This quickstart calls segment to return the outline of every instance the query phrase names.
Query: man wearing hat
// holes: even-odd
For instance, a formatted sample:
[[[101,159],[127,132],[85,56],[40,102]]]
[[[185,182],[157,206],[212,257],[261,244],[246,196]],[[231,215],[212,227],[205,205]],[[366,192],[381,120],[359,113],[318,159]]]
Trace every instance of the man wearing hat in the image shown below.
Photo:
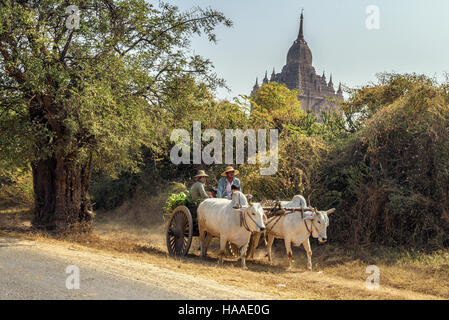
[[[232,194],[232,187],[234,184],[237,188],[238,186],[238,191],[241,191],[241,184],[239,179],[235,177],[239,172],[240,171],[234,169],[232,166],[228,166],[222,174],[222,178],[219,179],[218,186],[217,197],[220,198],[230,198]]]
[[[209,177],[205,172],[204,170],[199,170],[194,178],[196,181],[192,186],[190,190],[190,193],[193,201],[202,200],[209,198],[209,197],[205,190],[204,185],[206,182],[207,177]]]

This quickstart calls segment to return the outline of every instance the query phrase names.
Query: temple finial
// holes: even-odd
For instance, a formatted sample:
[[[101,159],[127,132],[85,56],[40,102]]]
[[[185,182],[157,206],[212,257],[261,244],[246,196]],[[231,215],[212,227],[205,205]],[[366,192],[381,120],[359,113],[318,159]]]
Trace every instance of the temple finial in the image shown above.
[[[300,17],[300,28],[299,32],[298,39],[304,40],[303,23],[304,17],[303,13],[304,9],[302,9]]]
[[[251,96],[254,96],[259,89],[258,78],[257,76],[256,78],[256,82],[251,93]]]

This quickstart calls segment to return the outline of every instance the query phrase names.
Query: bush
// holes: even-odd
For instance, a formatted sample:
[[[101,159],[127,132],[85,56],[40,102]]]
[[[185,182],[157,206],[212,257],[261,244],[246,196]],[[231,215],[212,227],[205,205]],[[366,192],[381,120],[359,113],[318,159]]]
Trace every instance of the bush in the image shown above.
[[[433,249],[449,245],[449,134],[449,108],[445,94],[439,87],[425,80],[409,82],[408,90],[379,109],[353,137],[344,144],[335,147],[332,155],[323,166],[322,171],[320,203],[338,206],[339,211],[333,219],[330,229],[332,238],[355,247],[362,244],[374,243],[396,246],[416,247]],[[385,87],[380,92],[389,92]]]
[[[140,183],[138,176],[130,173],[122,173],[116,178],[108,175],[98,174],[93,174],[90,192],[90,194],[93,204],[95,210],[101,209],[110,210],[122,205],[125,200],[131,199],[135,192],[137,187]]]
[[[0,166],[0,207],[8,207],[17,205],[31,207],[33,203],[33,181],[32,176],[30,170],[17,168],[15,169],[8,168],[5,166]]]
[[[296,194],[301,194],[310,199],[312,205],[324,210],[335,206],[338,211],[331,218],[328,238],[354,248],[374,243],[384,245],[434,249],[449,246],[449,98],[449,84],[438,85],[424,76],[414,75],[383,74],[378,78],[380,83],[352,91],[352,95],[342,106],[345,114],[330,113],[322,115],[323,123],[316,123],[313,115],[297,110],[300,106],[295,93],[290,92],[286,87],[275,84],[264,85],[250,103],[253,109],[249,118],[240,107],[233,103],[190,100],[192,105],[186,110],[181,104],[177,105],[183,112],[173,119],[172,126],[191,129],[192,120],[201,120],[204,128],[218,128],[222,133],[225,128],[276,128],[280,129],[279,150],[279,165],[277,174],[272,176],[260,176],[259,165],[247,165],[235,166],[242,173],[238,176],[242,181],[243,191],[254,195],[255,200],[274,199],[289,199]],[[138,188],[151,192],[157,192],[170,181],[193,182],[191,178],[197,169],[205,169],[210,176],[207,185],[216,185],[221,173],[226,165],[217,165],[206,167],[193,165],[173,166],[167,156],[172,145],[167,142],[160,154],[148,154],[139,174],[123,175],[117,181],[110,178],[97,181],[91,191],[98,205],[115,206]],[[163,191],[171,194],[164,209],[169,212],[179,205],[191,205],[186,186],[182,186],[176,190]]]
[[[323,141],[315,137],[308,137],[302,134],[291,133],[283,133],[279,139],[279,152],[278,173],[272,176],[261,176],[259,172],[260,165],[252,166],[246,165],[241,167],[241,174],[244,192],[253,194],[255,200],[263,200],[268,199],[273,200],[277,198],[282,200],[291,199],[294,195],[299,194],[309,195],[312,194],[317,176],[317,169],[322,157],[326,150],[326,146]]]

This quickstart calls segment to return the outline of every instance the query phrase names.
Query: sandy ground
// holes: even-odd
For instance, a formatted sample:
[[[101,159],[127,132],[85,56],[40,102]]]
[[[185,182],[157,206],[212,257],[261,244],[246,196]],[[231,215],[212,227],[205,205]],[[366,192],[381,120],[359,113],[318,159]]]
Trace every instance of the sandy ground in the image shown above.
[[[175,300],[174,293],[193,299],[375,299],[449,299],[449,252],[445,251],[430,254],[410,255],[407,251],[405,255],[391,249],[369,248],[365,254],[358,253],[355,257],[343,248],[329,244],[318,246],[312,242],[314,268],[312,272],[306,271],[306,256],[303,248],[293,248],[294,261],[292,271],[285,270],[285,250],[281,240],[274,244],[274,265],[267,264],[263,245],[258,249],[254,260],[247,262],[249,270],[241,270],[239,260],[227,259],[222,267],[217,264],[218,241],[213,239],[207,259],[203,260],[199,258],[198,239],[194,238],[189,253],[186,257],[176,259],[168,256],[165,241],[164,223],[142,220],[130,222],[128,210],[114,216],[109,213],[96,217],[93,234],[89,237],[57,239],[28,232],[30,218],[21,213],[13,214],[3,214],[1,235],[27,245],[20,249],[45,255],[49,259],[57,257],[67,261],[77,261],[87,270],[98,271],[103,278],[104,290],[108,291],[107,279],[132,281],[136,286],[140,285],[160,288],[159,298],[163,299],[169,297]],[[380,268],[380,289],[370,291],[366,286],[366,266],[375,264]],[[125,289],[124,298],[128,297]]]
[[[198,257],[192,256],[182,259],[173,259],[160,254],[150,252],[133,254],[128,253],[124,254],[95,249],[72,243],[48,239],[27,240],[14,238],[7,236],[2,238],[4,243],[9,238],[20,251],[32,257],[34,253],[39,253],[41,260],[45,260],[52,264],[55,258],[64,261],[67,265],[72,264],[78,265],[81,270],[94,270],[101,274],[106,274],[113,279],[124,279],[162,290],[159,296],[148,296],[149,299],[289,299],[421,299],[429,300],[442,299],[439,296],[415,292],[410,290],[393,288],[382,284],[378,290],[368,290],[365,285],[365,281],[356,281],[335,276],[319,271],[312,272],[295,269],[289,273],[276,266],[269,266],[258,261],[249,262],[250,271],[240,270],[238,261],[227,261],[223,267],[216,264],[215,259],[210,257],[207,261],[199,261]],[[121,293],[124,298],[129,298],[126,293],[133,285],[129,288],[124,287]],[[0,250],[0,270],[5,269]],[[94,294],[94,298],[99,300],[98,294]],[[99,291],[108,290],[107,287]],[[108,297],[108,293],[101,295]]]
[[[241,299],[273,299],[269,295],[250,291],[235,287],[222,285],[212,280],[193,276],[159,267],[149,263],[133,261],[125,258],[121,258],[105,253],[100,254],[81,250],[80,247],[51,244],[38,241],[32,241],[0,236],[0,264],[1,282],[0,299],[70,299],[74,298],[93,299]],[[66,267],[70,265],[76,265],[80,271],[80,290],[68,290],[65,286],[66,276]]]

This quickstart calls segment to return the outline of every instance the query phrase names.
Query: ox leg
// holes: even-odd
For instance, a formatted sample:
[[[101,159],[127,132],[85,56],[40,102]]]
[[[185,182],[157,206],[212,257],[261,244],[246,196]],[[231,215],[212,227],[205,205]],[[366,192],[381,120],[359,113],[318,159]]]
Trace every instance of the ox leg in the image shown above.
[[[287,260],[287,270],[291,270],[292,251],[291,246],[291,239],[284,238],[285,248],[286,248]]]
[[[208,233],[206,238],[205,241],[205,256],[207,253],[208,247],[210,243],[213,238],[213,236],[212,235]]]
[[[248,247],[248,243],[247,243],[241,248],[240,252],[241,256],[241,263],[242,269],[246,270],[248,269],[246,265],[246,254]]]
[[[207,256],[207,252],[209,244],[213,237],[211,234],[207,233],[206,234],[206,235],[201,242],[201,257],[204,258]]]
[[[312,258],[312,252],[309,239],[308,237],[303,243],[303,246],[307,254],[308,263],[307,264],[307,269],[311,271],[312,269],[312,261],[311,256]]]
[[[220,239],[220,245],[219,258],[219,262],[222,266],[223,264],[223,258],[225,254],[225,251],[227,240],[226,238],[221,236]]]
[[[254,258],[254,254],[256,250],[260,239],[261,233],[255,233],[255,234],[251,236],[253,241],[251,243],[250,252],[248,258],[252,259]]]
[[[268,234],[267,251],[268,260],[271,265],[272,263],[272,245],[274,241],[274,236],[270,234]]]
[[[202,230],[200,226],[198,227],[199,229],[199,238],[201,254],[202,256],[203,248],[203,243],[206,236],[206,231]]]

